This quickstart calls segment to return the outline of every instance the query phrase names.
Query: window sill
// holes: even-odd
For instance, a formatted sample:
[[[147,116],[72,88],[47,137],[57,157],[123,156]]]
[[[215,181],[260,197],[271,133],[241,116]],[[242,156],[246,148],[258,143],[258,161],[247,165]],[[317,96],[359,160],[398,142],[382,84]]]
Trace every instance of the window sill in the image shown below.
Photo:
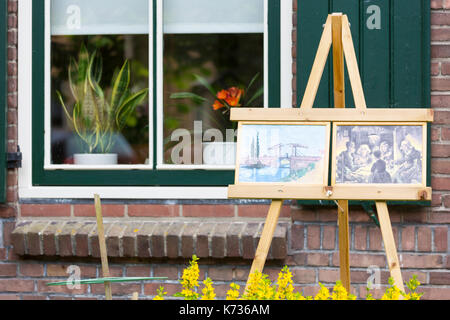
[[[119,221],[105,223],[105,237],[108,256],[118,258],[190,258],[194,254],[201,258],[234,258],[253,259],[264,222],[238,222],[178,221],[164,222],[150,221]],[[100,253],[95,221],[89,220],[75,220],[71,221],[63,220],[26,220],[18,223],[11,236],[15,254],[22,256],[48,256],[71,257],[85,257],[100,258]],[[289,223],[277,225],[268,259],[285,259],[287,255],[287,234]]]

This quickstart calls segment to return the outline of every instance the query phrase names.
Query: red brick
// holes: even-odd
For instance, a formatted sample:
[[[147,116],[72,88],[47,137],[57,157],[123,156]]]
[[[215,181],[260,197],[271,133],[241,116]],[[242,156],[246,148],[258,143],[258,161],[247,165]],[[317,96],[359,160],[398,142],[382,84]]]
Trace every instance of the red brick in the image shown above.
[[[440,271],[438,272],[430,272],[429,274],[430,280],[430,284],[439,285],[450,285],[450,272],[444,272]]]
[[[325,269],[321,268],[318,272],[318,281],[322,283],[335,283],[340,277],[340,271],[337,269]]]
[[[382,247],[383,242],[381,232],[379,228],[377,227],[371,227],[369,230],[369,250],[372,250],[379,251],[383,249],[383,245]]]
[[[443,7],[443,0],[431,0],[431,8],[434,9],[442,9]]]
[[[430,223],[449,224],[450,222],[450,211],[440,211],[438,212],[432,212],[430,215]]]
[[[169,297],[170,296],[171,296],[178,292],[182,292],[182,288],[181,284],[165,283],[145,283],[144,286],[144,294],[147,296],[154,296],[157,294],[157,290],[162,286]]]
[[[374,265],[382,267],[386,265],[386,259],[385,254],[376,254],[364,253],[358,254],[354,253],[350,253],[350,265],[353,267],[368,267]],[[334,266],[338,266],[340,265],[339,260],[339,254],[340,253],[337,252],[333,253],[332,261],[333,265]]]
[[[431,48],[431,57],[434,58],[446,58],[450,56],[450,46],[448,45],[432,45]]]
[[[421,226],[423,227],[418,227],[417,232],[417,245],[418,251],[426,252],[430,252],[431,250],[432,243],[431,242],[431,237],[432,231],[430,227],[429,227]]]
[[[426,269],[439,268],[443,268],[444,264],[443,258],[441,255],[433,254],[401,254],[401,260],[400,258],[402,268],[415,268]]]
[[[153,276],[158,277],[166,277],[170,280],[177,280],[178,278],[178,268],[174,266],[166,266],[162,265],[164,266],[156,266],[154,267]]]
[[[15,277],[17,274],[17,264],[11,263],[3,263],[5,264],[0,264],[0,277]]]
[[[450,63],[446,62],[442,62],[441,65],[441,73],[444,75],[450,75]]]
[[[450,25],[450,15],[448,12],[444,11],[445,12],[432,12],[431,15],[431,24],[434,25],[438,25],[445,26]]]
[[[301,207],[293,207],[291,212],[293,221],[306,221],[304,222],[311,221],[317,221],[315,208],[307,206],[303,206]]]
[[[0,205],[0,218],[11,218],[16,216],[16,211],[14,207],[7,205]]]
[[[179,217],[179,205],[169,205],[147,204],[135,204],[133,205],[128,205],[128,216],[133,217]]]
[[[431,185],[434,190],[446,190],[444,191],[450,190],[450,177],[432,177],[431,180]]]
[[[432,76],[436,76],[439,75],[440,71],[440,63],[438,62],[432,62],[431,65],[431,74]]]
[[[354,249],[357,250],[366,250],[367,248],[367,227],[363,226],[355,226],[354,229]]]
[[[103,217],[124,217],[125,206],[118,204],[101,204],[102,212]],[[79,217],[94,217],[96,216],[94,204],[75,204],[74,207],[74,216]]]
[[[307,248],[310,249],[320,249],[320,226],[316,225],[309,225],[307,228]]]
[[[47,217],[55,217],[70,216],[71,209],[69,204],[20,204],[20,210],[21,216],[26,217],[40,217],[38,216]]]
[[[431,141],[440,141],[441,135],[441,128],[432,128],[431,131]]]
[[[30,292],[34,291],[34,280],[14,279],[0,279],[0,292]]]
[[[184,217],[234,217],[234,205],[183,205],[182,211]]]
[[[447,252],[448,248],[448,227],[435,227],[434,230],[434,247],[435,251],[440,252]]]
[[[84,284],[80,285],[79,289],[75,288],[71,289],[69,289],[69,287],[65,285],[51,286],[47,286],[48,281],[49,282],[56,281],[61,281],[61,279],[53,279],[47,278],[49,279],[42,280],[38,280],[37,283],[37,289],[39,293],[57,293],[75,295],[83,294],[87,293],[87,291],[88,285]]]
[[[294,224],[291,228],[291,246],[293,250],[299,250],[303,249],[304,245],[304,226],[302,225],[298,225]]]
[[[432,173],[443,174],[450,174],[450,159],[432,159],[431,164]]]
[[[424,294],[421,299],[424,300],[450,300],[450,288],[446,287],[425,287],[421,288],[418,289],[422,289],[419,291],[424,293]]]
[[[434,207],[440,207],[442,204],[442,195],[441,193],[433,192],[432,194],[432,198],[431,205]]]
[[[149,277],[150,275],[150,274],[151,269],[149,268],[151,267],[138,265],[139,266],[128,266],[126,269],[126,276],[129,277]]]
[[[151,253],[152,257],[157,257],[162,258],[166,256],[169,250],[170,249],[165,250],[165,244],[167,237],[169,227],[170,229],[171,223],[169,222],[165,222],[163,223],[158,223],[156,227],[153,231],[152,233],[150,243],[151,241]]]
[[[447,141],[450,140],[450,128],[444,127],[442,127],[441,130],[441,138],[443,141]]]
[[[21,263],[19,266],[19,271],[22,276],[35,277],[39,277],[43,276],[44,272],[44,267],[42,264],[34,263]]]
[[[316,274],[315,270],[295,268],[291,270],[292,274],[292,279],[294,283],[313,283],[315,282]]]
[[[334,226],[329,226],[327,225],[323,227],[322,249],[326,250],[330,250],[335,249],[336,245],[336,227]]]
[[[446,41],[450,40],[450,35],[449,28],[432,28],[431,31],[431,40],[434,41]]]
[[[450,122],[450,111],[434,111],[434,124],[449,124]]]
[[[217,281],[229,281],[233,280],[233,269],[229,267],[210,267],[208,270],[208,275],[214,282]],[[265,270],[266,274],[267,270]]]
[[[437,94],[433,94],[431,97],[431,104],[432,108],[449,108],[450,106],[450,95],[441,94],[435,95]],[[449,39],[450,41],[450,36]]]
[[[329,264],[330,254],[326,253],[318,253],[310,252],[306,254],[306,264],[310,266],[328,266]]]
[[[442,144],[432,143],[431,151],[432,157],[442,157],[446,158],[450,157],[450,144]]]
[[[415,227],[413,226],[407,226],[402,228],[402,238],[401,245],[402,243],[401,250],[404,251],[414,251],[415,249]]]

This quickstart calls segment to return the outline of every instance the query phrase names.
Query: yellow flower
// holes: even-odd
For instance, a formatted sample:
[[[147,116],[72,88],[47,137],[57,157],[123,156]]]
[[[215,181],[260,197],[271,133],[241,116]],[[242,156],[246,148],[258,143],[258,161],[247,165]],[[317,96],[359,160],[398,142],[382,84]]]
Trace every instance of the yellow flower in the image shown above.
[[[197,261],[199,260],[195,254],[192,259],[189,266],[183,270],[182,278],[180,282],[183,288],[182,292],[177,294],[174,296],[179,296],[183,297],[188,300],[197,300],[199,295],[195,290],[199,286],[198,282],[199,274],[199,269]]]
[[[234,283],[231,283],[230,285],[230,289],[227,291],[227,295],[226,300],[236,300],[239,298],[240,292],[240,286]]]
[[[202,290],[203,295],[201,298],[201,300],[214,300],[216,296],[215,291],[215,290],[212,285],[214,285],[213,284],[212,280],[208,277],[203,283],[205,286]]]
[[[266,300],[273,299],[275,293],[274,289],[271,284],[271,282],[267,275],[261,273],[261,272],[256,271],[250,275],[249,279],[248,286],[244,294],[243,298],[249,300]]]
[[[164,291],[164,287],[160,286],[158,290],[157,288],[157,295],[152,299],[155,300],[164,300],[164,296],[168,293]]]
[[[355,300],[356,298],[356,296],[349,294],[348,293],[346,289],[342,284],[342,282],[338,280],[335,285],[332,292],[331,297],[332,300]]]
[[[329,290],[323,285],[319,282],[320,288],[319,292],[318,293],[314,298],[314,300],[329,300],[330,296]]]

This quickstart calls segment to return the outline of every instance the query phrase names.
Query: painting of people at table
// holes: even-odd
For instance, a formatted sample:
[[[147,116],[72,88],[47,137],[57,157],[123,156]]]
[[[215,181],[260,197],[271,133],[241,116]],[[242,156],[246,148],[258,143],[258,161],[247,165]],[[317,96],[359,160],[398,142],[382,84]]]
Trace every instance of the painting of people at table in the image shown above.
[[[335,179],[335,183],[360,184],[423,184],[424,156],[423,136],[424,132],[423,125],[337,125],[336,139]]]

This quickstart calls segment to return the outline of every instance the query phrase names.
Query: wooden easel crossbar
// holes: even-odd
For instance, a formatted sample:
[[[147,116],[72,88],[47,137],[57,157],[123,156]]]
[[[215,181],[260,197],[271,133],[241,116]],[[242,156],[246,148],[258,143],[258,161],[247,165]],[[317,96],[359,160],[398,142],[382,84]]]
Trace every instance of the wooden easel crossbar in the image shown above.
[[[419,122],[424,123],[433,121],[433,112],[429,109],[367,109],[348,18],[341,13],[332,13],[327,18],[301,105],[299,109],[243,108],[231,108],[231,120],[245,122],[271,121],[276,122],[285,121],[334,122],[344,121],[357,122]],[[405,291],[386,200],[405,200],[410,201],[431,200],[431,188],[421,185],[404,185],[400,187],[392,184],[384,185],[380,184],[355,186],[342,184],[327,186],[307,186],[287,184],[273,184],[269,185],[259,184],[252,185],[237,183],[228,187],[228,198],[265,199],[272,199],[270,207],[250,271],[250,275],[256,271],[262,272],[272,240],[284,199],[321,200],[332,200],[337,201],[338,213],[340,273],[340,279],[346,289],[350,292],[349,216],[348,200],[375,200],[389,269],[395,284],[399,289]],[[333,52],[334,109],[312,109],[331,47]],[[346,63],[355,105],[355,109],[345,108],[345,84],[344,77],[345,69],[344,58]]]

